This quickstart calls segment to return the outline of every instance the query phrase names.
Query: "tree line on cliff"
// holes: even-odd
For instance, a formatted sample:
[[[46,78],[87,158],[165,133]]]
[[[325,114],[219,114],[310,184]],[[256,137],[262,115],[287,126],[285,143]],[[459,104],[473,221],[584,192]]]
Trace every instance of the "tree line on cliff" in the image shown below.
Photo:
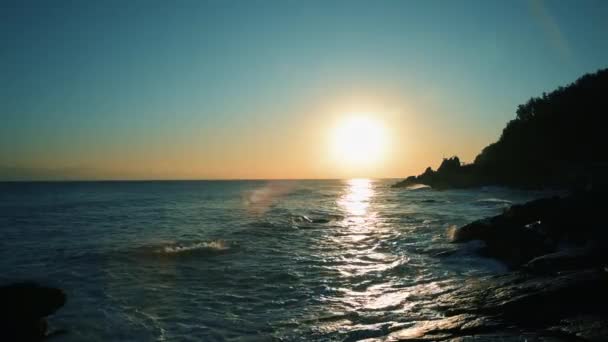
[[[605,117],[608,113],[608,68],[584,75],[571,84],[530,99],[524,104],[518,106],[515,118],[508,123],[497,141],[485,147],[472,163],[463,165],[458,157],[444,159],[437,171],[427,168],[423,174],[412,176],[394,185],[398,187],[416,184],[426,184],[436,188],[467,187],[489,185],[500,185],[529,188],[557,187],[578,188],[582,187],[605,186],[606,181],[602,175],[608,168],[608,155],[604,136],[606,129],[604,125]]]

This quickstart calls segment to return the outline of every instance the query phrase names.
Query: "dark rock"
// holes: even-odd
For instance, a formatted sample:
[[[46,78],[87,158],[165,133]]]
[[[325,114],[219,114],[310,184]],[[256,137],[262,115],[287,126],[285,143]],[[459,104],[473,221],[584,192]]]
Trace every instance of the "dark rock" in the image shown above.
[[[457,230],[454,235],[454,242],[467,242],[473,240],[481,240],[486,244],[480,251],[482,255],[499,259],[511,267],[516,267],[539,255],[545,254],[553,251],[554,245],[546,240],[544,236],[535,231],[527,229],[522,226],[512,226],[502,223],[498,223],[490,221],[476,221]]]
[[[552,327],[549,330],[563,335],[570,336],[572,340],[576,339],[578,340],[603,342],[607,340],[608,334],[608,317],[586,316],[582,315],[562,320],[558,323],[560,324]]]
[[[42,286],[34,283],[18,283],[0,287],[0,303],[2,303],[0,310],[0,328],[3,339],[10,341],[40,341],[46,337],[47,329],[47,323],[45,317],[52,314],[66,303],[66,294],[60,289]]]
[[[517,270],[502,275],[470,280],[455,290],[440,295],[435,301],[436,309],[445,313],[447,317],[437,324],[411,327],[399,333],[392,333],[396,340],[447,340],[451,341],[492,340],[522,341],[517,336],[530,336],[529,341],[608,341],[608,278],[608,231],[605,227],[602,209],[606,207],[608,200],[601,192],[582,192],[562,198],[557,197],[537,200],[525,204],[512,206],[502,214],[466,225],[456,230],[453,237],[453,242],[484,241],[480,251],[486,256],[497,258]],[[421,336],[414,335],[415,331],[423,331]]]
[[[514,329],[514,331],[507,331],[494,333],[478,334],[459,337],[447,340],[447,342],[485,342],[489,341],[510,342],[567,342],[572,340],[556,337],[551,334],[527,333],[529,332],[523,333]]]
[[[482,240],[486,245],[480,251],[483,255],[499,259],[513,268],[526,264],[535,258],[559,252],[561,246],[571,246],[571,248],[589,248],[593,260],[587,257],[577,257],[578,266],[585,266],[584,260],[604,262],[608,260],[606,250],[608,243],[608,230],[602,228],[604,220],[597,208],[608,205],[608,201],[605,196],[594,192],[576,194],[562,198],[556,197],[536,200],[520,205],[514,205],[502,214],[489,218],[473,222],[458,229],[453,233],[453,242],[467,242],[473,240]],[[556,256],[536,261],[535,266],[542,268],[541,263],[553,260],[557,262]],[[569,261],[574,262],[574,254],[570,256]],[[566,261],[566,256],[561,254],[562,261]]]
[[[580,248],[572,248],[561,250],[557,252],[543,255],[533,259],[524,265],[528,270],[535,272],[554,272],[562,270],[568,270],[579,269],[592,266],[599,267],[604,264],[601,251],[594,248],[586,247]]]
[[[553,322],[578,312],[595,313],[608,313],[608,294],[605,290],[608,285],[608,274],[599,268],[578,271],[566,272],[555,275],[546,275],[540,276],[523,272],[512,272],[508,274],[471,281],[456,291],[443,295],[437,300],[437,306],[447,313],[453,315],[465,313],[493,316],[526,325]]]
[[[480,183],[476,178],[472,165],[461,165],[460,159],[456,156],[444,159],[437,171],[433,171],[432,168],[428,167],[423,174],[416,176],[411,176],[400,182],[393,185],[393,187],[409,187],[415,185],[422,184],[430,186],[436,189],[455,188],[459,188],[485,185],[485,183]]]
[[[513,206],[500,215],[471,223],[462,227],[454,232],[453,242],[483,241],[482,252],[505,262],[516,270],[500,275],[472,279],[439,295],[434,300],[434,309],[443,313],[446,317],[421,322],[391,330],[385,337],[368,341],[524,341],[608,341],[608,262],[608,240],[601,209],[608,204],[603,194],[596,192],[584,192],[561,198],[557,197],[537,200],[525,204]]]
[[[394,331],[382,338],[382,341],[406,341],[410,340],[419,341],[437,341],[444,340],[459,336],[485,331],[493,330],[497,327],[497,323],[493,319],[485,317],[481,317],[465,314],[461,314],[440,319],[421,322],[407,328]],[[366,339],[367,342],[378,341],[377,339]]]
[[[539,276],[520,271],[498,276],[493,276],[469,281],[456,290],[440,295],[436,300],[437,309],[445,313],[446,317],[435,320],[416,323],[415,325],[392,331],[381,341],[472,341],[476,340],[491,341],[522,341],[522,337],[530,341],[605,341],[608,334],[605,323],[608,322],[608,295],[605,290],[608,285],[608,274],[601,269],[589,269],[551,276],[547,275]],[[380,341],[374,339],[368,341]]]
[[[461,163],[458,157],[456,156],[455,156],[451,158],[445,158],[440,165],[440,166],[437,171],[437,172],[441,173],[445,172],[447,173],[452,172],[456,172],[460,169],[461,165]],[[426,171],[429,171],[428,167]]]

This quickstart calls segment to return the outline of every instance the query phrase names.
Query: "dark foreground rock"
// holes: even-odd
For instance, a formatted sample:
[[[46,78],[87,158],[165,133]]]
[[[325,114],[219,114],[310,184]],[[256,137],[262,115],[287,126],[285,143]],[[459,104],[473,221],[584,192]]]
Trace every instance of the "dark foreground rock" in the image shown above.
[[[471,223],[456,230],[453,237],[454,242],[465,242],[473,240],[482,240],[486,246],[480,251],[483,255],[499,259],[511,267],[516,268],[528,263],[530,268],[540,271],[546,270],[551,271],[589,266],[599,266],[608,263],[608,231],[602,209],[608,205],[608,201],[602,192],[585,192],[562,198],[557,197],[536,200],[522,205],[514,205],[503,214]]]
[[[47,324],[46,317],[52,314],[66,303],[66,294],[60,289],[42,286],[34,283],[18,283],[0,287],[0,302],[2,306],[0,308],[0,340],[7,341],[40,341],[47,337]]]
[[[470,280],[457,288],[441,295],[434,301],[435,308],[445,316],[432,321],[425,321],[391,332],[386,336],[369,341],[608,341],[608,231],[602,213],[608,202],[601,193],[584,192],[562,198],[557,197],[538,200],[521,205],[515,205],[500,215],[471,223],[456,230],[453,237],[454,243],[482,240],[485,245],[480,251],[483,255],[499,259],[511,267],[511,271],[506,274]]]
[[[541,276],[523,271],[517,271],[504,275],[471,280],[455,290],[440,296],[436,301],[436,308],[445,313],[445,317],[432,321],[421,322],[407,328],[394,331],[384,337],[365,340],[369,342],[390,341],[606,341],[608,337],[608,306],[608,273],[601,269],[586,269],[582,270]]]

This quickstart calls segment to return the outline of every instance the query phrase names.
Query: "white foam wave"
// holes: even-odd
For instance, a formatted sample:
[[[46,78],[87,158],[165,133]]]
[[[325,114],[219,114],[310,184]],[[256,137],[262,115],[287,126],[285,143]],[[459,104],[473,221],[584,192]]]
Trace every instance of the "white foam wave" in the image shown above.
[[[205,250],[210,251],[224,251],[229,249],[229,244],[222,240],[214,240],[214,241],[194,243],[189,245],[179,244],[164,246],[161,249],[157,250],[157,253],[168,254],[175,254],[189,252]]]
[[[447,228],[446,233],[447,237],[449,241],[454,241],[456,236],[457,232],[458,229],[456,225],[451,225]]]
[[[407,187],[405,188],[408,190],[427,190],[431,189],[431,187],[427,185],[423,184],[414,184]]]

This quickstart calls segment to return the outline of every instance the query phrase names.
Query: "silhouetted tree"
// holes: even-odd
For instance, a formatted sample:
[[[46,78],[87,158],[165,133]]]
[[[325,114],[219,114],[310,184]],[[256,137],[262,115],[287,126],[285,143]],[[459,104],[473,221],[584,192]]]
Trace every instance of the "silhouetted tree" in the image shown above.
[[[608,68],[583,76],[569,85],[530,99],[524,104],[517,106],[516,118],[507,123],[498,141],[485,147],[471,165],[461,166],[458,156],[444,160],[436,172],[429,169],[417,177],[407,179],[411,182],[416,181],[431,185],[450,186],[463,186],[493,184],[540,187],[556,185],[561,186],[581,186],[593,179],[596,184],[598,178],[605,178],[600,174],[607,170],[608,156],[605,140],[604,118],[608,112]]]

